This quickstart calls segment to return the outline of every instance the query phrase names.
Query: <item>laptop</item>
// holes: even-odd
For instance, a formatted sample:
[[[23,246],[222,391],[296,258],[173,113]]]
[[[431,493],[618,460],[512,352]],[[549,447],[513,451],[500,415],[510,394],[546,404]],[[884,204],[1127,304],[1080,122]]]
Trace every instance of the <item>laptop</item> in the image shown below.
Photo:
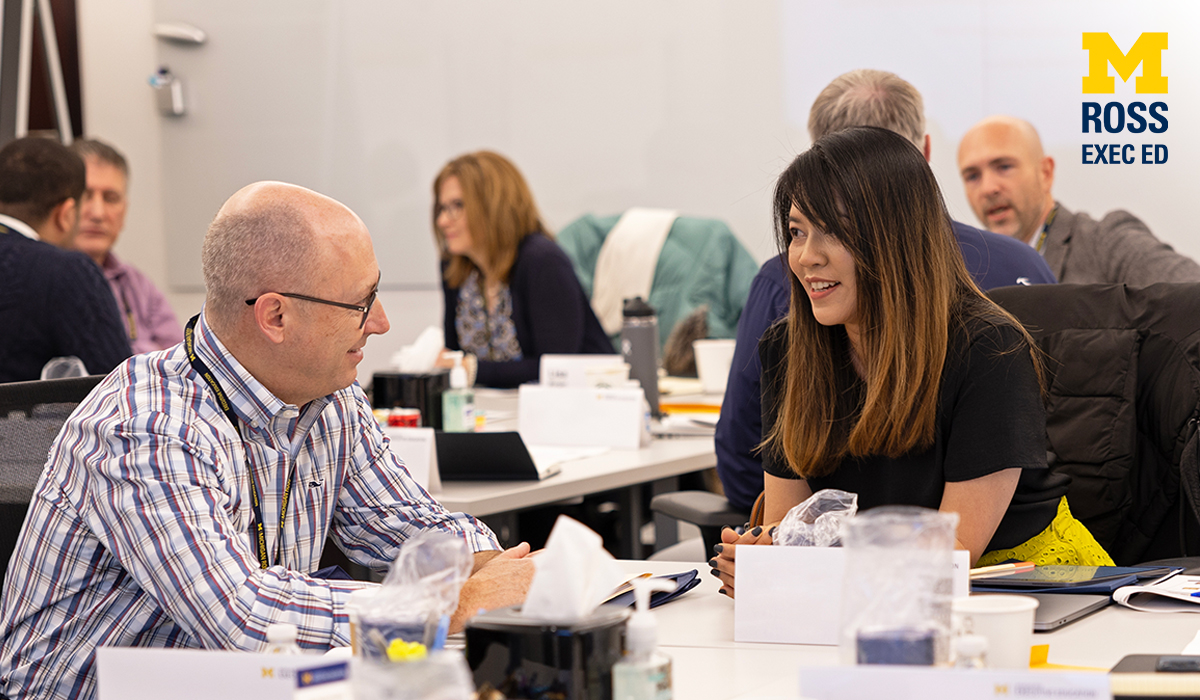
[[[1039,632],[1052,631],[1105,607],[1112,601],[1109,595],[1100,595],[1065,593],[1034,593],[1029,595],[1039,601],[1039,605],[1035,612],[1034,631]]]
[[[534,481],[549,477],[559,472],[558,464],[547,469],[539,470],[519,434],[515,431],[500,432],[451,433],[438,431],[434,434],[438,469],[441,481]]]

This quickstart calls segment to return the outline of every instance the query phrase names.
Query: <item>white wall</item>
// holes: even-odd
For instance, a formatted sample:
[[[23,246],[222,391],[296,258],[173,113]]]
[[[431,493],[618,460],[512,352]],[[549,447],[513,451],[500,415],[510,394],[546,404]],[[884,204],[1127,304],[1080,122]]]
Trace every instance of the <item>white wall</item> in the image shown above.
[[[847,0],[835,4],[816,0],[616,0],[597,5],[530,0],[490,3],[336,0],[79,0],[86,129],[125,150],[134,169],[128,228],[117,250],[165,287],[182,318],[199,309],[197,246],[205,224],[227,194],[255,178],[280,176],[345,200],[370,226],[384,273],[383,302],[394,330],[371,341],[360,374],[365,379],[426,325],[439,323],[441,308],[428,222],[429,181],[447,158],[483,146],[507,153],[524,170],[552,229],[586,212],[614,213],[633,205],[667,206],[726,220],[759,261],[771,254],[769,196],[776,174],[807,144],[806,111],[819,88],[845,69],[873,67],[897,71],[925,93],[935,170],[955,217],[974,224],[957,176],[954,155],[962,131],[987,114],[1005,112],[1033,119],[1059,163],[1055,192],[1069,207],[1098,215],[1117,206],[1135,212],[1176,249],[1200,258],[1186,197],[1200,153],[1200,134],[1191,125],[1200,101],[1195,79],[1200,60],[1200,4],[1177,0],[1140,3],[1014,0],[1000,5],[982,0]],[[1088,67],[1079,32],[1108,30],[1125,49],[1141,31],[1170,31],[1163,71],[1170,77],[1170,130],[1156,139],[1171,146],[1166,166],[1083,166],[1079,144],[1136,139],[1080,134],[1080,80]],[[177,121],[158,117],[146,81],[162,59],[188,80],[191,114]],[[195,50],[159,45],[149,32],[156,18],[194,21],[210,31],[210,44]],[[1117,100],[1132,100],[1132,86],[1118,81]]]

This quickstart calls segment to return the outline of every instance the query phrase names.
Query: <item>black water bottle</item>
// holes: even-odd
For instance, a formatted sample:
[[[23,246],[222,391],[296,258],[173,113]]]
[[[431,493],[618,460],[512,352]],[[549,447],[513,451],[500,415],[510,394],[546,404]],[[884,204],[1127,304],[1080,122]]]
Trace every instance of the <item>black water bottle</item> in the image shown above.
[[[656,417],[660,416],[658,396],[658,330],[655,310],[640,297],[635,297],[623,301],[623,323],[621,333],[621,350],[625,361],[630,367],[630,377],[639,381],[644,390],[651,414]]]

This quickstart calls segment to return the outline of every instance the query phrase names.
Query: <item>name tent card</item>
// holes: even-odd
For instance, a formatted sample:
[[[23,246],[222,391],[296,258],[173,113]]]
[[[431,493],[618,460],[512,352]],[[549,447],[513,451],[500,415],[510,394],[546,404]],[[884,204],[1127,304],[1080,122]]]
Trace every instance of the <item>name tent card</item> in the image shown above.
[[[1108,674],[1092,672],[1025,671],[941,668],[913,666],[889,666],[861,665],[811,668],[800,668],[800,695],[809,700],[927,700],[931,698],[953,698],[957,700],[994,700],[998,698],[1011,698],[1023,700],[1112,700]]]

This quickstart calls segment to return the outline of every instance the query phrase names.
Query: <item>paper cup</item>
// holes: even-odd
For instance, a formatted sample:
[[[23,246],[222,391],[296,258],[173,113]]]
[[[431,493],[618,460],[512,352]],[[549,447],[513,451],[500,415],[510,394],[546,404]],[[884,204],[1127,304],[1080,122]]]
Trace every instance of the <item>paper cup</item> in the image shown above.
[[[735,339],[702,339],[694,341],[693,346],[698,375],[704,392],[711,394],[724,394],[734,352],[735,344]]]
[[[986,594],[954,599],[952,605],[954,626],[956,630],[982,636],[987,639],[987,666],[994,668],[1025,669],[1029,667],[1033,633],[1034,614],[1039,603],[1037,599],[1026,596],[999,594]]]

